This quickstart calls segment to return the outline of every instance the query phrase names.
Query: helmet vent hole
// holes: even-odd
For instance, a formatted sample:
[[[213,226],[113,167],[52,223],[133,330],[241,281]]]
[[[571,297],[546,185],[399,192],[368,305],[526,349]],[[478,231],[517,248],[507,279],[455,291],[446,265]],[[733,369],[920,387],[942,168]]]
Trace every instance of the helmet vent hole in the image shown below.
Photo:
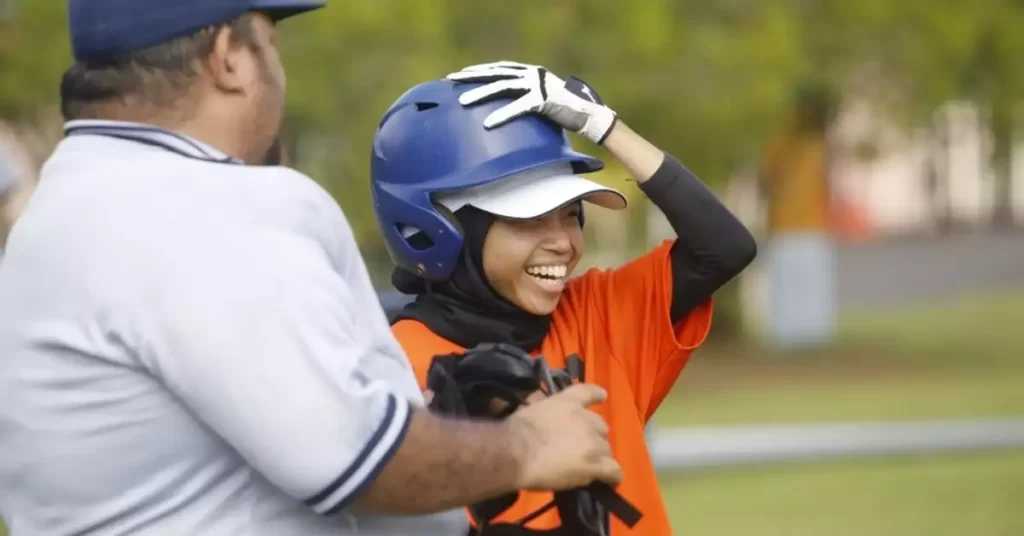
[[[440,105],[435,102],[417,102],[416,105],[417,111],[421,111],[420,112],[436,108]]]
[[[396,228],[402,235],[407,243],[416,251],[423,251],[433,247],[434,243],[427,234],[414,227],[402,224],[398,224]]]

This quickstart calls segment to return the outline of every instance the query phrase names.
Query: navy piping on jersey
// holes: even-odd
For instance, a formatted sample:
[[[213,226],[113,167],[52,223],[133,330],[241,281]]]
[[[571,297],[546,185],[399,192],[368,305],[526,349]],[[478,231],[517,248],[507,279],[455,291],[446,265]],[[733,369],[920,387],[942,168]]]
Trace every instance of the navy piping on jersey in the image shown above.
[[[185,157],[213,163],[235,165],[245,165],[242,161],[201,145],[188,137],[162,128],[142,125],[97,121],[77,121],[69,124],[64,130],[65,136],[84,135],[94,135],[110,137],[142,144],[162,149]]]
[[[411,420],[412,410],[406,412],[404,422],[394,424],[398,401],[393,394],[388,399],[387,407],[381,424],[350,465],[339,476],[320,492],[303,502],[308,506],[322,511],[326,505],[325,516],[332,516],[346,509],[357,498],[363,494],[366,490],[377,478],[382,470],[392,459],[403,442]],[[399,431],[393,442],[359,484],[332,506],[322,504],[343,485],[349,482],[354,474],[364,465],[366,461],[376,450],[386,433],[396,425],[400,427]]]

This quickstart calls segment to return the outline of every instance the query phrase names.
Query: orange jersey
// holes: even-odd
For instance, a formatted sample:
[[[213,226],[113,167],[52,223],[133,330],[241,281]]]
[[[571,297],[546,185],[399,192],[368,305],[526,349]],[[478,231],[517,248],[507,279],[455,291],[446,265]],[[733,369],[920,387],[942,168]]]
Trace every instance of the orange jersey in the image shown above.
[[[591,270],[569,282],[554,314],[551,328],[539,351],[553,368],[566,368],[566,357],[577,353],[584,362],[584,381],[605,387],[609,399],[594,408],[609,424],[611,445],[625,475],[617,491],[642,512],[642,520],[631,530],[613,517],[611,535],[635,534],[647,536],[664,536],[672,533],[644,436],[645,425],[673,386],[693,351],[703,342],[711,326],[712,304],[710,299],[673,326],[671,320],[672,279],[670,255],[671,241],[667,243],[615,270]],[[403,320],[393,325],[393,332],[411,360],[420,384],[424,389],[427,372],[434,356],[464,351],[459,346],[433,333],[423,324],[414,320]],[[524,492],[513,506],[494,520],[511,524],[546,505],[554,498],[551,492]],[[525,525],[529,529],[548,530],[560,527],[558,512],[551,509]]]

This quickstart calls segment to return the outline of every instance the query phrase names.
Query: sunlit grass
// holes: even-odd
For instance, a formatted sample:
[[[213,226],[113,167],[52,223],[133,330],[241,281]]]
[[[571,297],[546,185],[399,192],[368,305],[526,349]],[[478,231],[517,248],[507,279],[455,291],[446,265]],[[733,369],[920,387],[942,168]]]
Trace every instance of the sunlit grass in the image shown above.
[[[663,425],[872,420],[894,420],[973,417],[1024,416],[1024,331],[1019,324],[1024,315],[1024,292],[977,298],[935,307],[855,313],[842,319],[840,341],[832,348],[795,354],[774,353],[751,347],[711,347],[697,351],[671,396],[656,415],[656,423]]]
[[[1024,534],[1024,485],[1024,451],[943,457],[899,458],[858,462],[817,464],[665,475],[661,484],[672,519],[675,534],[694,536],[1009,536]]]

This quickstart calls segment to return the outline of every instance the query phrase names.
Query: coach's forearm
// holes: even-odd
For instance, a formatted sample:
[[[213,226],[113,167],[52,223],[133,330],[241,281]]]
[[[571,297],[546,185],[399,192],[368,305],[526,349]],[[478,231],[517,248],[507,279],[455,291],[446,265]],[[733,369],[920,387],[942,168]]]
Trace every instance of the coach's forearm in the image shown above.
[[[431,513],[464,506],[501,495],[518,489],[523,461],[527,453],[525,442],[512,424],[442,418],[422,409],[416,409],[403,442],[394,457],[371,486],[355,503],[359,509],[389,514],[408,515]]]

